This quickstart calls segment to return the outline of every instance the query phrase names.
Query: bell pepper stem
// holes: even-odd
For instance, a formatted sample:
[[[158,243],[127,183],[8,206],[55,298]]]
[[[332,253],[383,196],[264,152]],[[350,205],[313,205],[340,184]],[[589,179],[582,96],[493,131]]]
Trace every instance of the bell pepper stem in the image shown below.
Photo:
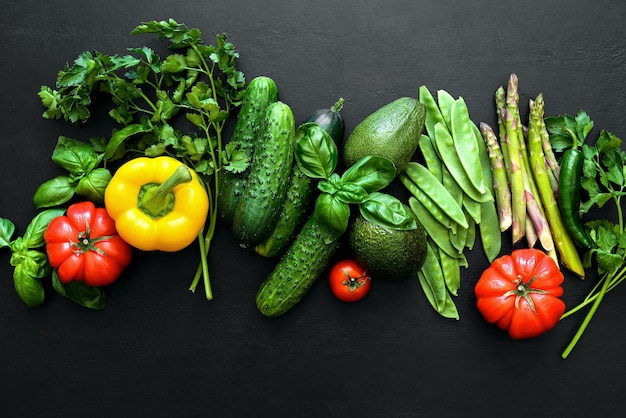
[[[172,193],[173,189],[180,184],[189,182],[193,179],[189,169],[185,165],[180,165],[171,176],[166,179],[163,183],[151,185],[143,190],[139,197],[138,205],[145,213],[154,218],[159,218],[170,212],[173,204],[174,197]]]

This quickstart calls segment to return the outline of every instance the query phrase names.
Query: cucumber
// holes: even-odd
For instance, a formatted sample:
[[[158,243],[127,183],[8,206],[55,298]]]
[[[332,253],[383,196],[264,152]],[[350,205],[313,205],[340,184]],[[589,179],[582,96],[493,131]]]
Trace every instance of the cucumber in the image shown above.
[[[253,157],[247,182],[233,218],[232,230],[235,238],[242,247],[253,247],[264,241],[272,232],[281,212],[289,177],[292,170],[294,158],[294,144],[295,126],[293,113],[289,106],[281,101],[277,101],[268,106],[263,120],[259,139],[255,145]]]
[[[309,204],[311,203],[314,190],[314,183],[312,179],[304,174],[297,164],[294,165],[288,184],[285,198],[280,217],[269,237],[262,243],[253,248],[260,255],[269,258],[277,257],[283,254],[289,246],[309,209]]]
[[[294,164],[287,189],[284,204],[281,215],[271,235],[265,241],[254,248],[259,255],[270,258],[277,257],[283,254],[289,246],[298,230],[305,220],[315,191],[316,183],[302,172],[297,164]],[[307,135],[307,128],[311,122],[317,125],[327,132],[337,145],[342,144],[345,128],[345,124],[340,112],[344,101],[341,97],[331,108],[317,110],[300,125],[295,135],[296,144],[300,135]]]
[[[329,264],[339,246],[340,240],[336,240],[329,244],[325,243],[316,220],[311,215],[306,221],[290,247],[280,260],[274,269],[261,285],[256,297],[256,304],[259,311],[264,315],[270,317],[277,317],[285,313],[298,303]]]
[[[278,100],[278,92],[276,84],[271,78],[264,76],[259,76],[251,80],[244,94],[230,142],[235,141],[248,158],[252,160],[254,148],[267,107]],[[237,206],[243,192],[250,171],[249,168],[242,172],[222,172],[219,179],[219,190],[217,198],[218,212],[222,220],[229,225],[232,224]]]

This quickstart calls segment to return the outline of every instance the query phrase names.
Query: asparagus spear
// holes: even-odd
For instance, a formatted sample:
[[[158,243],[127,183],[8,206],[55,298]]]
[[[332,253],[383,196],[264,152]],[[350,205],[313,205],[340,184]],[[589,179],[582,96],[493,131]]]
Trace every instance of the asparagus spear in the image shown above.
[[[502,151],[504,166],[506,170],[507,176],[509,176],[510,170],[510,164],[508,152],[508,148],[506,142],[505,107],[506,109],[506,93],[504,88],[501,86],[496,90],[495,97],[496,109],[498,125],[498,136],[500,139],[500,147]]]
[[[526,216],[526,204],[524,192],[523,165],[520,152],[517,121],[519,109],[518,79],[515,74],[511,74],[509,78],[506,94],[506,105],[503,109],[506,141],[510,165],[510,183],[512,199],[512,232],[513,244],[517,243],[525,236]]]
[[[576,247],[573,241],[567,232],[562,221],[557,202],[550,184],[545,163],[545,158],[540,131],[544,113],[544,105],[543,95],[539,94],[535,100],[531,102],[529,130],[529,144],[531,168],[539,190],[540,196],[545,208],[546,216],[552,232],[554,243],[563,265],[582,278],[584,279],[585,271]]]
[[[505,167],[504,156],[495,133],[491,127],[487,123],[481,122],[479,128],[482,136],[486,143],[492,170],[493,178],[493,186],[498,213],[500,231],[503,232],[510,228],[512,223],[511,210],[511,193],[507,171]]]

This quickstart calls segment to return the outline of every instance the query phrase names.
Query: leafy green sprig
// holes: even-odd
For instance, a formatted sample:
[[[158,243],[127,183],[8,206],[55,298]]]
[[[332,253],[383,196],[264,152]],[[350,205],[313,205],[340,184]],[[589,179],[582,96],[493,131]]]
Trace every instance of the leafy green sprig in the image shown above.
[[[107,167],[114,162],[119,163],[140,155],[152,156],[167,155],[175,157],[194,169],[200,176],[210,198],[210,210],[206,225],[199,237],[201,261],[191,286],[192,291],[202,276],[207,298],[212,298],[207,261],[207,257],[217,221],[217,199],[220,171],[241,171],[250,163],[234,145],[224,143],[223,132],[229,116],[240,105],[245,87],[245,76],[237,67],[239,55],[224,33],[217,35],[215,44],[204,44],[200,30],[169,20],[143,22],[132,30],[131,34],[155,34],[158,39],[169,41],[170,52],[164,59],[150,47],[130,48],[127,55],[110,55],[97,51],[86,51],[58,72],[55,88],[42,86],[38,94],[45,108],[43,118],[61,120],[81,124],[90,118],[94,94],[103,94],[109,97],[112,104],[108,115],[119,125],[106,140],[101,159],[90,170]],[[78,193],[76,184],[65,181],[65,194]],[[50,196],[54,194],[44,189],[41,194]],[[77,176],[70,170],[68,178],[72,179]],[[184,121],[175,125],[181,114]],[[183,126],[190,128],[183,133]]]
[[[417,222],[410,209],[394,196],[380,191],[386,187],[395,179],[397,170],[393,162],[389,159],[377,156],[365,156],[341,174],[336,172],[338,160],[338,150],[334,141],[324,129],[313,123],[305,123],[296,132],[295,141],[296,145],[295,154],[296,162],[304,174],[318,181],[317,188],[321,192],[316,199],[312,216],[316,219],[325,242],[331,243],[339,239],[347,229],[351,213],[351,205],[356,205],[361,215],[368,221],[387,228],[401,230],[411,230],[417,228]]]
[[[588,326],[605,295],[626,279],[626,233],[624,229],[624,215],[622,207],[622,198],[626,193],[626,153],[622,148],[621,139],[603,129],[594,144],[579,144],[582,148],[584,156],[583,178],[581,180],[581,185],[588,195],[581,205],[581,213],[588,213],[594,208],[602,208],[611,202],[616,211],[616,219],[596,219],[586,222],[594,246],[585,253],[583,260],[585,268],[590,268],[595,262],[599,276],[599,280],[582,302],[565,312],[562,319],[571,315],[590,305],[590,309],[571,341],[562,353],[564,359],[570,354]],[[586,135],[593,124],[584,111],[580,111],[576,119]]]

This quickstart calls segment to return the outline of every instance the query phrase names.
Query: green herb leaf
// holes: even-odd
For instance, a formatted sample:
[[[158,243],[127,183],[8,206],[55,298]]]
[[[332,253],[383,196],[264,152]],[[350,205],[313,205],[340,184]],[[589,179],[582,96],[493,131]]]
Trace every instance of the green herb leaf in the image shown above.
[[[67,202],[75,195],[75,181],[66,175],[61,175],[47,181],[40,185],[34,193],[33,200],[36,208],[40,209],[40,208],[57,206]]]
[[[13,274],[14,286],[19,297],[28,307],[37,307],[43,304],[45,296],[44,288],[40,280],[35,277],[29,270],[26,264],[18,264],[15,268]]]
[[[65,213],[65,209],[47,209],[37,214],[31,221],[27,227],[23,237],[25,244],[27,248],[39,248],[45,244],[43,237],[45,231],[52,219],[61,216]]]
[[[350,214],[350,209],[349,205],[341,201],[334,195],[324,193],[319,195],[316,201],[313,215],[319,226],[325,242],[328,244],[340,238],[346,230],[348,225]]]
[[[393,162],[389,159],[377,156],[366,156],[347,169],[342,176],[343,182],[349,183],[353,183],[362,187],[366,192],[371,193],[380,190],[390,184],[396,176],[396,168]]]
[[[78,182],[75,193],[97,204],[102,204],[104,201],[104,192],[112,177],[112,176],[109,170],[101,167],[102,168],[97,168],[91,171]]]
[[[308,122],[299,126],[294,136],[295,146],[295,158],[298,165],[305,175],[312,178],[324,179],[328,179],[336,168],[338,161],[338,151],[337,146],[328,132],[318,125],[312,122]]]
[[[73,139],[64,136],[60,136],[52,155],[52,160],[57,164],[68,171],[72,176],[77,177],[84,175],[93,169],[99,162],[98,156],[90,144]]]
[[[410,209],[397,198],[388,194],[378,192],[370,193],[369,199],[359,206],[361,215],[368,221],[384,227],[400,230],[411,230],[417,228],[417,224],[414,216]]]
[[[352,204],[359,204],[364,202],[369,199],[369,194],[363,187],[358,184],[354,183],[349,183],[341,182],[338,190],[336,191],[336,195],[339,200],[345,203]]]
[[[56,271],[52,271],[52,280],[53,288],[61,295],[68,298],[80,305],[87,308],[97,310],[103,310],[106,306],[106,299],[104,290],[100,288],[88,286],[83,282],[77,281],[73,281],[66,283],[61,282]]]
[[[15,231],[15,224],[8,219],[4,218],[0,218],[0,248],[7,247],[10,245],[13,235]]]
[[[105,153],[105,159],[111,159],[121,145],[130,137],[139,133],[144,133],[152,131],[152,127],[145,119],[142,123],[132,124],[126,126],[114,132],[109,141],[106,148]]]

